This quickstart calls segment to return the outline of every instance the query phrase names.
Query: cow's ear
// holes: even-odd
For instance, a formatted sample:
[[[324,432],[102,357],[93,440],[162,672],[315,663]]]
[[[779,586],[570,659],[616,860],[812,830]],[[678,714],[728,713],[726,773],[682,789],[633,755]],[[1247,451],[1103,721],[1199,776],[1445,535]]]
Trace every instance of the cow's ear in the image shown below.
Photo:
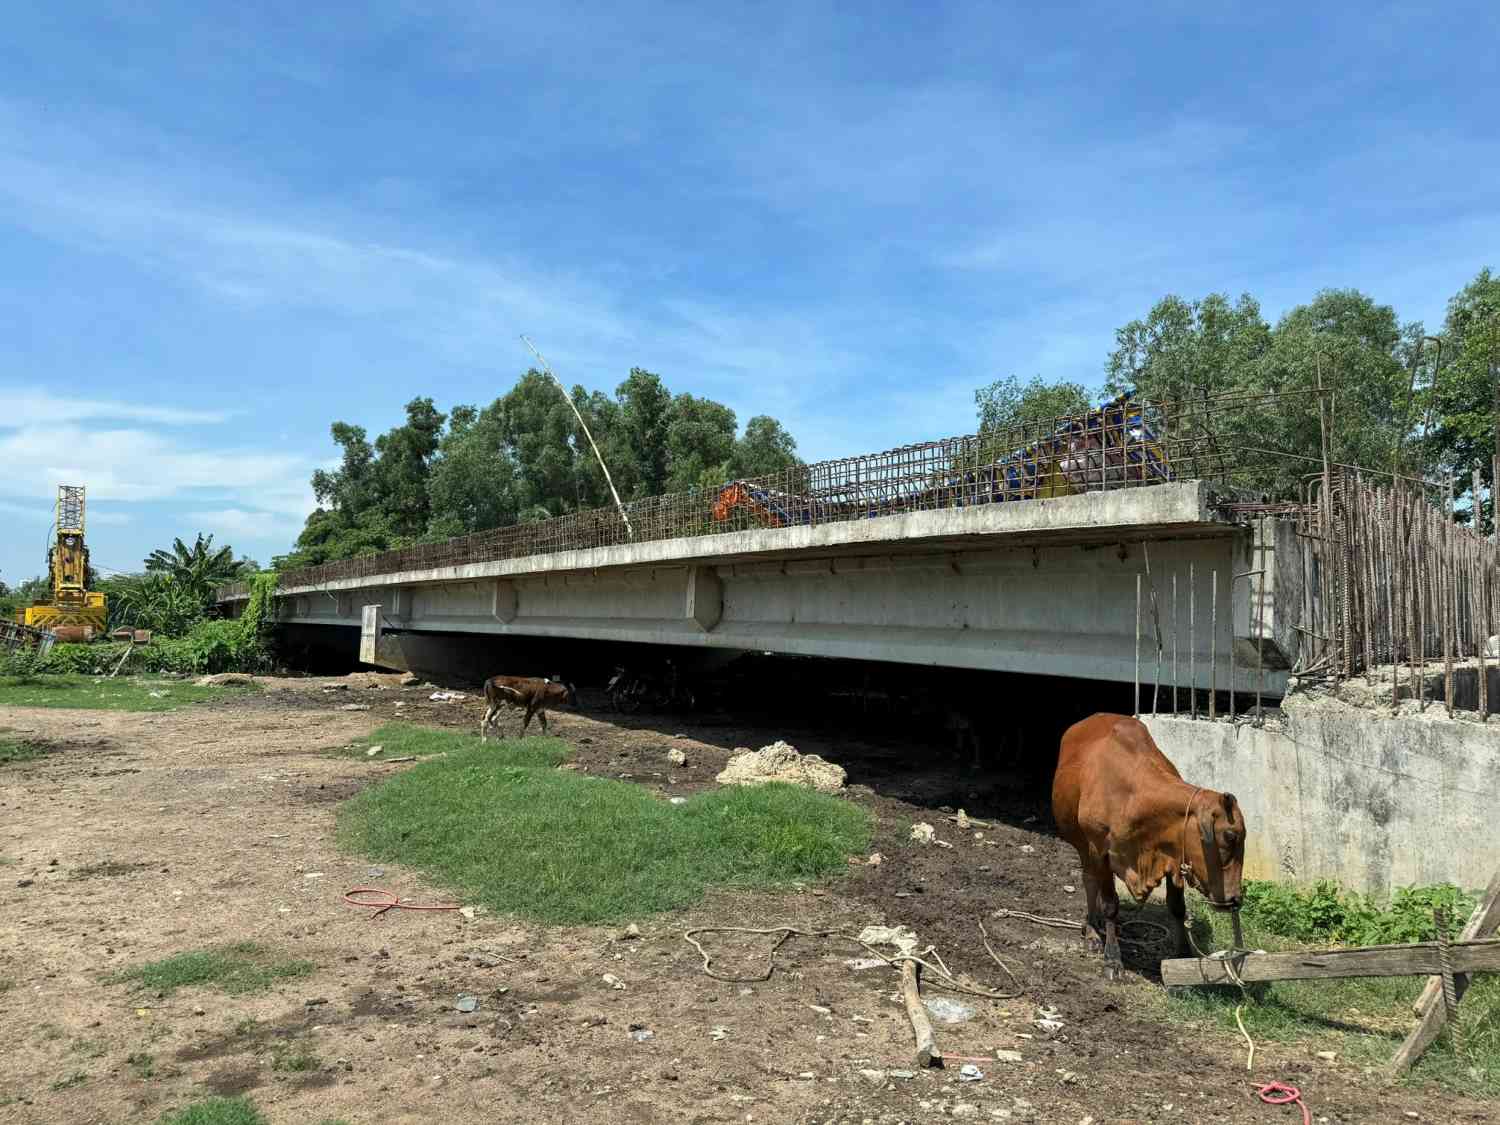
[[[1225,812],[1232,818],[1236,803],[1236,799],[1232,793],[1225,792],[1222,797],[1222,801]]]

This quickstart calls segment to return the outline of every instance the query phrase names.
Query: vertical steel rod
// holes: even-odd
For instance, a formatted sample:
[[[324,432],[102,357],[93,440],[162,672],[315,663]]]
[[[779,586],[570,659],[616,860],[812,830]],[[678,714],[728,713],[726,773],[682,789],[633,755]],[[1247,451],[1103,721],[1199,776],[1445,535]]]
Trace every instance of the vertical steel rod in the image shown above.
[[[1216,699],[1217,679],[1217,569],[1212,570],[1211,586],[1210,655],[1210,682],[1208,706],[1210,721],[1217,718],[1217,703]]]
[[[1179,711],[1178,646],[1178,593],[1177,572],[1175,567],[1172,574],[1172,600],[1171,627],[1173,643],[1172,650],[1172,715],[1177,715]]]
[[[1196,592],[1195,575],[1195,563],[1190,561],[1189,576],[1189,604],[1188,608],[1190,713],[1195,721],[1198,716],[1197,683],[1196,674],[1196,644],[1195,621]]]
[[[1236,719],[1236,685],[1235,622],[1234,592],[1235,588],[1236,576],[1231,572],[1228,594],[1230,603],[1228,619],[1229,627],[1229,706],[1228,713],[1231,723]]]
[[[1138,572],[1136,576],[1136,605],[1135,628],[1134,663],[1134,715],[1139,719],[1140,711],[1140,654],[1139,650],[1140,644],[1142,596],[1142,575]]]
[[[1265,516],[1260,518],[1260,577],[1258,585],[1259,592],[1257,599],[1258,616],[1257,623],[1257,670],[1256,719],[1257,723],[1263,722],[1263,713],[1262,702],[1264,683],[1264,640],[1265,588],[1267,569],[1266,563]]]

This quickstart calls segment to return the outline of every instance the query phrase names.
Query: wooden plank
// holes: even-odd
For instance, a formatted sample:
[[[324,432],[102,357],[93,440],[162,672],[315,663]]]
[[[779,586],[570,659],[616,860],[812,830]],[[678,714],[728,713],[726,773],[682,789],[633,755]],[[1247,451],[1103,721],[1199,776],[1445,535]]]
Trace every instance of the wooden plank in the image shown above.
[[[1464,928],[1458,936],[1458,941],[1469,941],[1483,938],[1500,927],[1500,870],[1497,870],[1486,891]],[[1428,981],[1414,1007],[1416,1015],[1425,1017],[1434,1001],[1441,996],[1441,977],[1433,976]],[[1456,994],[1461,998],[1468,986],[1468,978],[1460,974],[1455,977]]]
[[[1424,975],[1439,971],[1436,943],[1423,943],[1311,952],[1249,953],[1233,961],[1234,968],[1244,983],[1281,980]],[[1162,981],[1167,987],[1232,983],[1227,962],[1215,959],[1181,958],[1161,962]],[[1451,947],[1453,968],[1456,972],[1500,971],[1500,940],[1454,942]]]

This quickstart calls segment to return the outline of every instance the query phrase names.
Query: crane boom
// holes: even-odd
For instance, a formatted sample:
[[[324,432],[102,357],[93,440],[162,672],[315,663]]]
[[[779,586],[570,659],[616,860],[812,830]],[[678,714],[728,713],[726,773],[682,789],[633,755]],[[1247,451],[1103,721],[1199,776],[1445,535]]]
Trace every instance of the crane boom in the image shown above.
[[[85,540],[85,487],[77,485],[59,485],[56,510],[56,537],[49,550],[48,567],[52,588],[50,600],[17,610],[17,623],[50,632],[63,641],[89,641],[104,634],[106,623],[106,599],[103,593],[88,591],[89,555]]]

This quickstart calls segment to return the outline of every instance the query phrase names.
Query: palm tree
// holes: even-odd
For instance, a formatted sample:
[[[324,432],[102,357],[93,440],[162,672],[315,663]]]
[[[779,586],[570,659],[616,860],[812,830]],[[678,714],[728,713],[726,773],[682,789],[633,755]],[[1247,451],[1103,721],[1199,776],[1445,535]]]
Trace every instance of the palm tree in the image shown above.
[[[205,536],[200,532],[191,548],[180,538],[175,538],[171,550],[155,550],[144,560],[146,572],[160,572],[170,575],[178,586],[206,596],[218,585],[233,580],[239,576],[242,565],[235,561],[232,547],[226,546],[214,551],[212,534]]]

